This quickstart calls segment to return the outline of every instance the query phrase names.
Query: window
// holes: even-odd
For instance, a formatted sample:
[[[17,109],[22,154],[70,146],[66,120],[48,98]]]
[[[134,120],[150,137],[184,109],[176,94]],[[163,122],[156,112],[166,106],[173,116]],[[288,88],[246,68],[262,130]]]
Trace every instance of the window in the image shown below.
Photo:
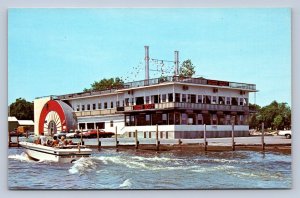
[[[146,138],[146,132],[144,132],[144,138]]]
[[[245,105],[244,100],[244,98],[239,98],[239,104],[240,106],[244,106]]]
[[[146,104],[150,104],[150,96],[146,96]]]
[[[110,127],[113,127],[114,123],[113,125],[113,120],[111,120],[110,123]]]
[[[129,106],[129,98],[125,98],[125,106]]]
[[[212,104],[217,104],[217,97],[216,96],[212,96]]]
[[[169,113],[169,125],[173,125],[174,123],[174,113]]]
[[[238,98],[232,97],[231,100],[231,105],[238,105]]]
[[[211,104],[211,96],[207,95],[204,96],[204,101],[202,101],[206,104]]]
[[[198,95],[198,103],[203,103],[202,99],[202,95]]]
[[[166,130],[166,139],[168,139],[168,132]]]
[[[151,132],[149,132],[149,138],[151,138]]]
[[[188,124],[187,121],[187,120],[188,117],[186,113],[182,113],[181,116],[181,124],[184,125]]]
[[[115,103],[111,102],[111,108],[113,108],[114,104]]]
[[[80,105],[77,105],[76,111],[80,111]]]
[[[90,110],[90,104],[87,104],[87,110]]]
[[[175,113],[175,125],[180,125],[180,113]]]
[[[187,102],[190,103],[191,103],[191,95],[189,94],[187,94]]]
[[[182,94],[182,102],[187,102],[186,94]]]
[[[94,123],[87,123],[87,129],[94,129]]]
[[[129,104],[134,105],[134,98],[131,98],[131,103]]]
[[[167,123],[167,114],[162,114],[162,119],[163,123],[162,124],[166,125]]]
[[[173,102],[173,93],[169,93],[168,96],[168,102]]]
[[[244,124],[244,116],[243,115],[239,115],[239,124],[242,125]]]
[[[81,108],[82,111],[86,110],[85,109],[85,105],[82,105]]]
[[[175,93],[175,102],[180,102],[180,93]]]
[[[147,125],[151,125],[151,118],[150,114],[146,114],[145,120],[146,124]]]
[[[99,102],[98,105],[98,109],[102,109],[102,103]]]
[[[107,107],[107,102],[104,102],[104,109],[107,109],[108,105]]]
[[[196,95],[192,94],[191,95],[191,103],[196,103]]]
[[[230,97],[226,97],[226,105],[231,105],[231,101],[230,103],[231,99]]]
[[[120,102],[118,101],[116,101],[116,107],[120,107]]]
[[[85,129],[85,123],[79,123],[79,127],[80,131],[81,129]]]
[[[93,110],[97,109],[96,108],[96,104],[93,104]]]
[[[204,124],[203,123],[203,118],[202,114],[198,114],[197,117],[198,125]]]
[[[125,117],[125,124],[126,126],[130,126],[130,117],[131,116],[127,115]]]
[[[130,126],[135,126],[135,116],[130,116]]]
[[[227,125],[231,125],[231,119],[230,115],[226,115],[225,120],[225,124]]]
[[[217,115],[216,114],[212,114],[212,123],[213,125],[217,125]]]
[[[219,104],[224,105],[225,103],[225,97],[220,96],[219,99]]]
[[[244,101],[243,102],[246,107],[248,104],[248,98],[244,98]]]
[[[162,102],[166,102],[166,94],[162,94]]]

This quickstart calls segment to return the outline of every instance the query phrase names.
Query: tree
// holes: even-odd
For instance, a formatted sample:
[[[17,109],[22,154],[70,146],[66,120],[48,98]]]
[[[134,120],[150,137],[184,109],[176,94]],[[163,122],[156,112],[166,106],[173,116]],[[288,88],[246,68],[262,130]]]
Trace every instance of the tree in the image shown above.
[[[10,105],[9,108],[10,116],[14,116],[18,119],[23,120],[33,120],[34,118],[34,106],[32,102],[29,102],[22,98],[17,98],[15,102]]]
[[[186,60],[182,63],[182,64],[180,68],[179,75],[181,77],[192,77],[195,73],[195,67],[192,63],[190,59]]]
[[[86,87],[84,90],[84,92],[91,91],[98,91],[110,89],[119,88],[124,86],[124,82],[121,78],[117,77],[116,78],[112,78],[108,79],[105,78],[99,81],[95,81],[92,85],[91,83],[91,88],[87,89]]]
[[[285,129],[289,129],[291,126],[291,110],[289,106],[287,106],[287,103],[278,103],[277,101],[273,101],[272,103],[268,105],[261,108],[258,108],[257,106],[250,104],[249,107],[252,110],[254,110],[258,113],[250,115],[249,123],[249,127],[258,129],[260,125],[263,121],[266,129],[280,130]]]

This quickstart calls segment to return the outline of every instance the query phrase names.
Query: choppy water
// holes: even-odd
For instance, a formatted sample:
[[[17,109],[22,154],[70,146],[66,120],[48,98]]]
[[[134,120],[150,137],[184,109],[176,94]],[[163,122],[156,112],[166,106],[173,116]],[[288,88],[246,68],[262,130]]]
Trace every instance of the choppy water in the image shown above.
[[[29,160],[23,149],[9,149],[8,160],[8,185],[10,189],[205,189],[268,188],[291,188],[292,184],[291,155],[267,152],[240,151],[230,152],[187,153],[175,152],[165,152],[161,153],[151,152],[121,151],[117,152],[113,149],[103,149],[99,152],[95,150],[91,158],[81,159],[72,164],[60,164],[47,161],[37,162]]]

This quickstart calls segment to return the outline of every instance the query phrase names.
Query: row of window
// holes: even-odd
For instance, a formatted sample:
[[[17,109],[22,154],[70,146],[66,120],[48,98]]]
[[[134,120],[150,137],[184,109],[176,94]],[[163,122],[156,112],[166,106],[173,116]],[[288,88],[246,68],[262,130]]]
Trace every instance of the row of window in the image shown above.
[[[100,102],[92,104],[83,104],[79,105],[79,103],[76,107],[76,111],[83,111],[88,110],[86,111],[94,110],[107,109],[122,106],[126,106],[146,104],[151,104],[169,102],[178,102],[195,103],[210,104],[233,105],[247,106],[248,104],[248,98],[229,97],[221,96],[202,95],[190,94],[186,94],[174,93],[175,97],[173,97],[173,92],[168,94],[154,95],[142,97],[130,98],[125,98],[125,100],[121,101],[117,101],[114,103],[113,101],[109,102]]]
[[[231,125],[233,121],[236,125],[242,125],[246,124],[246,119],[244,115],[241,115],[235,116],[223,114],[224,115],[210,114],[195,114],[197,113],[188,114],[186,113],[172,112],[170,113],[145,114],[135,115],[126,115],[125,118],[125,125],[128,126],[136,126],[157,125],[155,124],[162,125],[200,125],[204,124],[211,125]]]
[[[143,132],[143,138],[156,138],[156,132]],[[159,132],[160,136],[159,134],[160,139],[164,139],[162,138],[168,139],[169,137],[169,132],[167,131],[165,132]],[[136,133],[134,132],[128,132],[128,136],[129,138],[137,136],[136,135]]]

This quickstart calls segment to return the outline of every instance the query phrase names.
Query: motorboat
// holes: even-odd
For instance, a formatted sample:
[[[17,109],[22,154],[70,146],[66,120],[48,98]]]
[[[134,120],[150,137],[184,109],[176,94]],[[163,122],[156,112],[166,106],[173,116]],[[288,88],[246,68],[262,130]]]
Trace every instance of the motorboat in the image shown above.
[[[72,163],[77,160],[83,157],[88,157],[92,154],[92,150],[81,145],[71,145],[54,147],[46,146],[39,144],[27,142],[19,142],[19,145],[24,148],[26,153],[29,157],[30,158],[37,161],[51,161],[61,163]]]

